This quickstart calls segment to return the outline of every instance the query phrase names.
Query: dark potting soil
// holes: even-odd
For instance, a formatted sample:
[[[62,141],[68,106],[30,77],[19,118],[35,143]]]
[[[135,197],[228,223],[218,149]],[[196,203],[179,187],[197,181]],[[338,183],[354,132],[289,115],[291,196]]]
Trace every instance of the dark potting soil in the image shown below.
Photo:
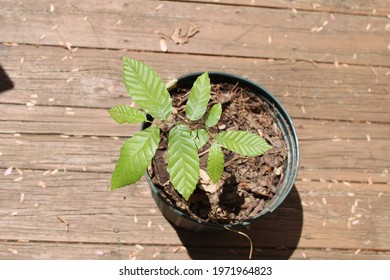
[[[209,179],[207,173],[207,159],[210,143],[206,144],[199,152],[201,173],[197,188],[188,201],[184,200],[173,187],[169,180],[169,175],[167,171],[167,160],[168,134],[172,126],[167,124],[161,126],[161,140],[155,156],[149,169],[149,173],[155,185],[162,190],[163,194],[172,205],[193,218],[216,223],[225,224],[238,222],[255,217],[263,210],[267,200],[271,199],[276,194],[278,186],[285,168],[286,156],[286,145],[279,129],[274,121],[268,104],[253,93],[235,84],[213,84],[209,108],[217,102],[221,102],[223,110],[220,120],[216,127],[210,129],[211,133],[217,133],[224,130],[240,130],[249,131],[259,134],[273,147],[263,155],[254,157],[244,157],[224,149],[225,165],[224,172],[221,180],[215,186]],[[179,88],[171,92],[173,100],[174,112],[169,119],[178,122],[186,121],[185,108],[190,89],[186,88]],[[198,129],[200,124],[189,124],[191,129]]]

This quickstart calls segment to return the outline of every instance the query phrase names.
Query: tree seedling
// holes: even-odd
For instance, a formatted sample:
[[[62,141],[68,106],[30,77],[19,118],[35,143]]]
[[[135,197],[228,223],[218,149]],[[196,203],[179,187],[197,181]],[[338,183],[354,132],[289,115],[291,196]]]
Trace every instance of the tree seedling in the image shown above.
[[[207,173],[214,185],[221,179],[224,168],[224,156],[222,150],[224,148],[243,156],[258,156],[263,154],[272,147],[262,138],[256,134],[246,131],[228,130],[213,134],[209,129],[217,125],[222,113],[222,107],[221,103],[214,104],[207,113],[211,89],[208,71],[198,77],[191,88],[185,108],[186,120],[172,123],[168,119],[173,110],[171,97],[166,86],[156,72],[141,61],[123,57],[123,80],[129,95],[132,99],[142,110],[126,105],[118,105],[109,110],[111,117],[120,124],[127,123],[132,124],[148,122],[145,112],[155,119],[148,128],[140,131],[125,141],[120,151],[120,155],[111,179],[111,189],[115,189],[138,182],[145,173],[155,154],[160,141],[160,125],[167,123],[173,125],[168,136],[168,165],[167,169],[170,176],[170,181],[176,190],[187,200],[195,190],[200,176],[200,163],[198,151],[210,141],[207,164]]]

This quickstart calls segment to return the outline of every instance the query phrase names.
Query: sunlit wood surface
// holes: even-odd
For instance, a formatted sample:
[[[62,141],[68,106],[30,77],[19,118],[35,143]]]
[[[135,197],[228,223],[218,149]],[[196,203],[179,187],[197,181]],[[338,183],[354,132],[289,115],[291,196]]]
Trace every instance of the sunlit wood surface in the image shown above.
[[[297,129],[301,148],[300,170],[293,190],[279,209],[265,219],[244,230],[254,242],[253,259],[390,259],[390,6],[387,0],[324,1],[284,0],[159,1],[79,0],[57,1],[27,0],[23,1],[1,0],[0,8],[0,259],[248,259],[249,242],[240,235],[228,231],[217,234],[194,234],[172,227],[157,209],[145,179],[135,186],[113,191],[109,189],[110,178],[123,141],[139,129],[137,125],[119,126],[110,119],[106,110],[116,104],[130,102],[121,79],[121,56],[127,56],[142,60],[154,68],[165,81],[190,72],[207,71],[222,71],[246,77],[260,84],[275,95],[288,111]],[[190,26],[200,30],[184,44],[176,44],[170,37],[177,27],[184,34]]]

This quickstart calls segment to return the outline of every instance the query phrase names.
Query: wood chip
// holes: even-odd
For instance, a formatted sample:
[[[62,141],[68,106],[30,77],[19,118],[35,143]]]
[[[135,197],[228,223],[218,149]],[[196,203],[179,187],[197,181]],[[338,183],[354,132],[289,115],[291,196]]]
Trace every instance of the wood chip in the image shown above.
[[[21,193],[20,198],[20,203],[23,203],[25,198],[25,194],[23,193]]]
[[[368,177],[368,178],[367,182],[368,180],[368,185],[372,185],[373,183],[373,179],[370,177]]]
[[[268,43],[271,44],[272,42],[272,37],[270,35],[268,38]]]
[[[135,247],[139,250],[144,250],[144,247],[143,246],[139,244],[135,244]]]
[[[172,250],[174,253],[178,253],[183,247],[184,246],[179,246],[177,247]]]
[[[366,136],[368,142],[371,142],[371,137],[368,133]]]
[[[16,249],[9,248],[8,251],[15,255],[19,253],[18,252]]]
[[[138,223],[138,219],[136,215],[135,214],[133,218],[134,222],[134,223]]]
[[[164,232],[165,229],[164,228],[160,223],[158,226],[160,230],[160,231]]]
[[[13,166],[11,166],[7,168],[4,172],[4,176],[8,176],[12,174]]]
[[[45,173],[44,171],[42,175],[45,176],[49,174],[52,170],[46,170]]]
[[[381,193],[378,193],[377,197],[378,195],[378,199],[379,198],[383,196],[383,192],[379,192]]]
[[[339,68],[339,60],[338,62],[337,58],[335,58],[334,64],[336,68]]]
[[[122,22],[122,21],[120,18],[115,24],[115,26],[119,26]]]
[[[152,222],[150,219],[147,224],[147,228],[151,228],[152,224]]]
[[[13,42],[3,42],[2,44],[5,46],[10,47],[17,46],[20,44]]]
[[[355,225],[359,224],[359,221],[361,220],[356,219],[358,220],[354,220],[350,223],[353,225]]]
[[[95,250],[95,255],[99,256],[103,256],[105,254],[100,250]]]
[[[322,201],[324,205],[327,205],[327,201],[325,197],[322,197]]]
[[[24,179],[22,178],[24,177],[19,176],[21,177],[17,177],[15,180],[14,178],[14,182],[18,182]]]
[[[49,102],[51,103],[55,101],[55,98],[49,98],[48,101]]]
[[[358,255],[361,251],[361,249],[357,249],[354,253],[354,255]]]
[[[50,4],[50,9],[48,10],[52,13],[55,12],[55,6],[52,4]]]
[[[302,104],[301,109],[303,114],[306,114],[306,111],[304,106]]]
[[[369,25],[368,23],[365,29],[366,31],[370,30],[371,26],[370,22]]]
[[[159,250],[158,252],[155,252],[152,257],[153,259],[157,258],[160,254]]]
[[[11,213],[10,216],[15,216],[19,213],[16,211],[15,211]]]
[[[68,59],[68,56],[65,56],[58,62],[62,63]]]
[[[65,42],[64,44],[65,48],[71,51],[72,49],[72,43],[68,42]]]
[[[343,181],[343,184],[349,187],[353,186],[350,184],[352,183],[346,182],[348,181]]]
[[[161,7],[162,9],[164,5],[163,4],[159,4],[155,9],[157,11],[161,10]]]
[[[161,37],[160,40],[160,47],[161,51],[166,52],[168,51],[168,49],[165,38]]]
[[[303,252],[301,254],[304,259],[307,259],[307,255]]]
[[[38,185],[43,188],[45,189],[47,187],[45,183],[43,181],[39,181]]]
[[[74,115],[75,113],[73,110],[73,108],[68,107],[66,108],[65,109],[65,113],[69,115]]]
[[[347,196],[352,197],[356,196],[355,195],[355,193],[349,192],[348,191]]]
[[[51,170],[50,175],[54,175],[58,173],[59,171],[60,170],[56,169],[52,171]]]

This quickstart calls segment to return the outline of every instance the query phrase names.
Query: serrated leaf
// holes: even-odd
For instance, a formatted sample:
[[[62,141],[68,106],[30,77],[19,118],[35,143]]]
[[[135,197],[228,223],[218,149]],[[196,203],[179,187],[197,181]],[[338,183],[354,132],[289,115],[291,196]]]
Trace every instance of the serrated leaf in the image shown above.
[[[140,61],[124,57],[123,60],[123,79],[129,95],[142,109],[153,117],[160,120],[166,120],[172,112],[172,100],[166,87],[156,72],[144,63]]]
[[[192,137],[194,141],[196,146],[197,146],[198,150],[201,148],[208,142],[209,138],[208,132],[204,129],[199,129],[197,130],[191,131],[191,137]]]
[[[199,161],[198,150],[192,137],[191,136],[191,131],[186,125],[178,125],[170,131],[168,139],[168,171],[170,175],[170,180],[176,190],[183,196],[187,201],[195,189],[199,178]]]
[[[221,178],[223,173],[224,167],[224,156],[220,146],[215,142],[213,142],[210,148],[208,156],[207,171],[210,178],[213,183],[216,184]]]
[[[192,87],[186,105],[186,114],[189,119],[195,121],[200,119],[205,114],[210,97],[210,93],[211,89],[210,80],[207,71],[197,78]]]
[[[143,112],[135,108],[131,107],[127,105],[117,105],[115,106],[109,110],[109,113],[114,120],[120,124],[126,123],[133,124],[140,123],[146,121],[146,117]]]
[[[218,122],[221,116],[222,112],[222,107],[221,103],[216,103],[218,104],[213,105],[210,111],[206,120],[206,124],[208,127],[212,127],[216,125]]]
[[[156,126],[152,126],[135,134],[129,139],[128,138],[121,148],[120,155],[111,179],[111,189],[115,189],[138,182],[143,175],[144,175],[147,168],[149,166],[158,146],[160,139],[160,129]]]
[[[262,155],[268,150],[272,148],[264,139],[257,135],[253,133],[246,131],[226,131],[219,133],[216,137],[217,141],[225,148],[241,155],[246,156],[251,156]]]

